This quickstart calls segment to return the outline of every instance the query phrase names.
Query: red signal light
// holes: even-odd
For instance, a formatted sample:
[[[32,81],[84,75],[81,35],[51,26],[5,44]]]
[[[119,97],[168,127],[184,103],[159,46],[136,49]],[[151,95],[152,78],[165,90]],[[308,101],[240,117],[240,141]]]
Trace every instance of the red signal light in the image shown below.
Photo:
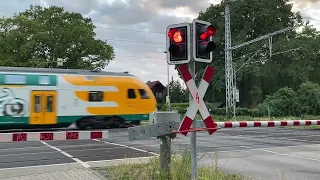
[[[216,28],[213,26],[211,25],[207,27],[207,30],[200,35],[200,39],[204,40],[210,37],[215,35],[216,33]]]
[[[210,36],[208,37],[213,36],[216,34],[216,28],[213,26],[211,25],[207,27],[207,34]]]
[[[173,28],[171,29],[170,29],[168,33],[168,37],[171,39],[173,39],[173,37],[174,33],[178,30],[174,28]]]
[[[173,41],[177,43],[179,43],[183,41],[183,39],[180,31],[176,31],[173,35]]]
[[[205,32],[200,35],[200,39],[202,39],[203,40],[208,38],[208,34],[209,33]]]
[[[168,33],[168,37],[176,43],[179,43],[183,41],[182,33],[177,29],[173,28],[174,29],[170,29]]]

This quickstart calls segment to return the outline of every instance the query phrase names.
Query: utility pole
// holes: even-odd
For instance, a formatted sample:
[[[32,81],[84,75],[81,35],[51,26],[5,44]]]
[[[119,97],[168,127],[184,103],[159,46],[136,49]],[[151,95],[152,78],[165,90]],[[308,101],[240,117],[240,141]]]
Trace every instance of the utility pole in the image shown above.
[[[234,76],[234,71],[232,58],[231,39],[230,20],[230,13],[229,4],[228,4],[225,9],[225,71],[226,91],[226,114],[229,118],[233,113],[233,117],[235,114],[235,93],[234,80],[233,82]]]
[[[263,40],[268,38],[269,42],[270,59],[272,55],[272,36],[291,30],[294,27],[290,27],[283,29],[279,30],[249,41],[235,46],[233,48],[231,45],[231,39],[230,18],[230,10],[229,3],[230,1],[226,2],[228,3],[225,8],[225,65],[226,97],[226,115],[229,117],[233,116],[234,117],[235,117],[236,111],[236,100],[235,102],[236,94],[236,89],[234,77],[234,72],[232,56],[232,50],[254,43],[258,41]]]

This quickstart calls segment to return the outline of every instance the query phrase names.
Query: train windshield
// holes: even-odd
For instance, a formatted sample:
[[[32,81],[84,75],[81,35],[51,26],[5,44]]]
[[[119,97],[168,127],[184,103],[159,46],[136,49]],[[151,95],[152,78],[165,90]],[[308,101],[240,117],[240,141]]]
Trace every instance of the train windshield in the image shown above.
[[[144,89],[139,89],[139,92],[142,99],[149,99],[149,95],[147,93]]]

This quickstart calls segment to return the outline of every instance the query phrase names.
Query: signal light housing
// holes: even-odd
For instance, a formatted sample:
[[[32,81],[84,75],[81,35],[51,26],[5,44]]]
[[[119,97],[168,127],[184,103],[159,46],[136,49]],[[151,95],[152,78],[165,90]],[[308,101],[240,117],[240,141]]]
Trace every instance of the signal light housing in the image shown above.
[[[193,21],[193,57],[195,61],[208,63],[212,62],[213,52],[213,51],[216,47],[216,44],[212,41],[213,37],[216,33],[216,28],[209,22],[208,22],[195,19]]]
[[[177,24],[173,24],[168,26],[166,30],[167,36],[166,36],[167,56],[167,63],[171,65],[178,64],[182,64],[190,62],[191,57],[191,53],[189,49],[190,47],[190,25],[187,23],[181,23]]]

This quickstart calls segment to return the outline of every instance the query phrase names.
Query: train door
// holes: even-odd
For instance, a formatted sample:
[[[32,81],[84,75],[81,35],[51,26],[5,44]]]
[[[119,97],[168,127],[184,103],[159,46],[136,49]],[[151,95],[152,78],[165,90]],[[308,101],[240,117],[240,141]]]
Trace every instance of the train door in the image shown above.
[[[44,124],[56,124],[57,120],[56,115],[56,91],[32,91],[31,96],[30,115],[29,124],[39,125]]]
[[[151,104],[150,98],[148,94],[145,89],[140,88],[138,89],[137,89],[139,101],[138,100],[140,107],[140,111],[141,109],[142,113],[145,113],[150,111],[151,108],[152,110],[156,109],[152,107],[155,105]]]
[[[127,91],[127,108],[130,113],[135,113],[138,104],[137,103],[137,95],[134,88],[128,88]]]
[[[45,119],[45,124],[56,124],[57,122],[56,109],[57,105],[56,100],[56,91],[46,91],[45,94],[44,108],[45,114],[44,113]]]

